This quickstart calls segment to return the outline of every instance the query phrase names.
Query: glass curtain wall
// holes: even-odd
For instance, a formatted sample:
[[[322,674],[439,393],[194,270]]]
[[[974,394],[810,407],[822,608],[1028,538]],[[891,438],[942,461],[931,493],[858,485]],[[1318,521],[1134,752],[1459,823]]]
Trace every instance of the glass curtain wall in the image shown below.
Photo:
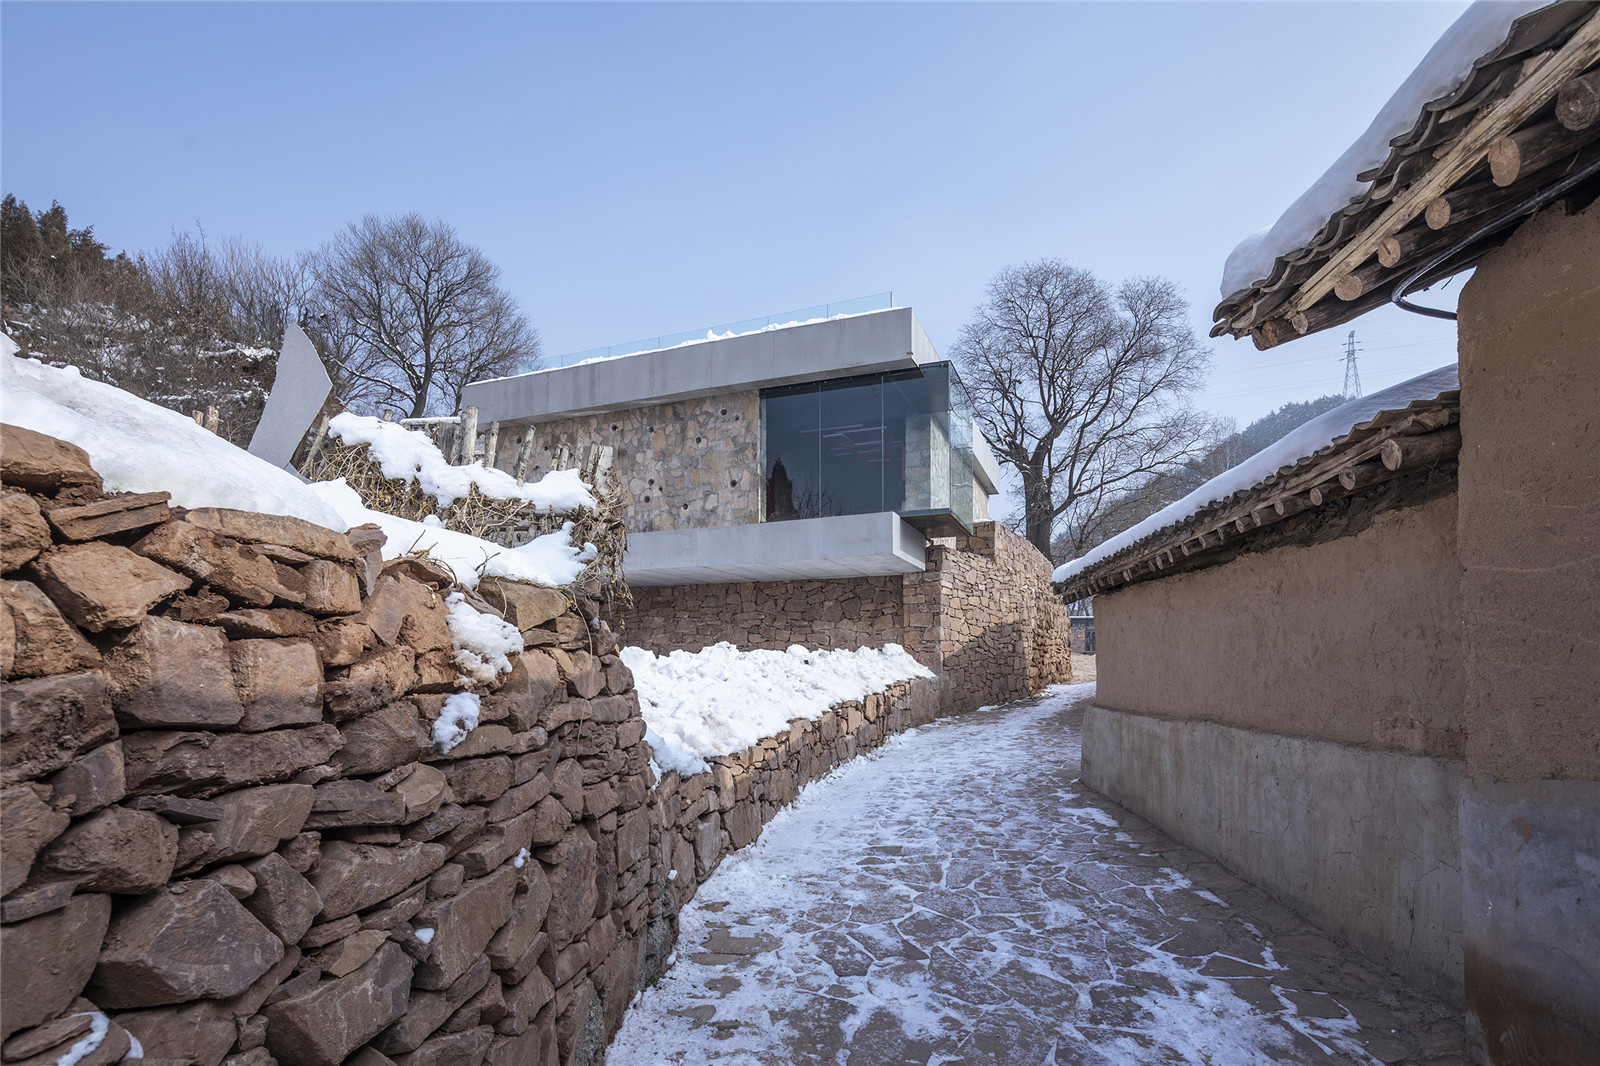
[[[766,481],[765,518],[770,521],[892,511],[907,517],[949,515],[970,531],[973,511],[972,413],[964,390],[950,363],[937,363],[910,370],[763,390],[763,464]]]

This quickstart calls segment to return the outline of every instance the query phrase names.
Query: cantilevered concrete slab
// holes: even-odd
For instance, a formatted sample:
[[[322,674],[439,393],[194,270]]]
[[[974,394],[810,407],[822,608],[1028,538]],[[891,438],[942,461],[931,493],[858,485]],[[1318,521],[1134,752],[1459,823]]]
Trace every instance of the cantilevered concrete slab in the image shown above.
[[[938,361],[939,356],[910,308],[893,308],[810,323],[474,383],[465,388],[462,404],[478,406],[480,423],[529,424],[585,414],[659,404],[712,395],[901,369]]]
[[[877,513],[741,525],[630,534],[623,566],[628,583],[643,586],[876,576],[924,571],[926,541],[923,535],[893,512]]]

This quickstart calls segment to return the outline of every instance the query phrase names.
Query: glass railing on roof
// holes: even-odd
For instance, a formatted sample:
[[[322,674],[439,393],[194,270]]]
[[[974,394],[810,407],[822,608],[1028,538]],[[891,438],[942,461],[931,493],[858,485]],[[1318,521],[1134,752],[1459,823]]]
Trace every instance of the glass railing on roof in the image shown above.
[[[750,333],[890,308],[894,306],[891,291],[856,298],[702,328],[554,356],[541,357],[537,366],[527,365],[519,367],[520,373],[572,366],[586,362],[617,357]]]

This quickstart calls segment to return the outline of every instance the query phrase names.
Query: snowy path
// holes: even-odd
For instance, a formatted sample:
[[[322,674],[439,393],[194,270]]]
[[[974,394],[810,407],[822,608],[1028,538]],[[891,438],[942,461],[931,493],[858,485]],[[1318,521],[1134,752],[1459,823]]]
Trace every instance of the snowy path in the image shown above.
[[[729,858],[683,914],[676,963],[632,1009],[606,1059],[613,1066],[716,1062],[729,1066],[1023,1064],[1341,1062],[1461,1065],[1460,1014],[1416,992],[1314,929],[1258,891],[1077,784],[1079,702],[1093,695],[1093,683],[1055,688],[1041,699],[943,721],[903,735],[809,788],[795,806],[775,817],[755,845]]]

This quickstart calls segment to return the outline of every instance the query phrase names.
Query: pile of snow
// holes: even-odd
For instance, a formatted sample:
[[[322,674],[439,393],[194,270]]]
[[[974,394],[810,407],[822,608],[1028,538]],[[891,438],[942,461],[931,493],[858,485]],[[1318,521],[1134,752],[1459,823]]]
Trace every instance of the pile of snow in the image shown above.
[[[0,333],[0,414],[6,422],[68,441],[84,449],[110,492],[170,492],[173,503],[188,508],[212,506],[298,517],[338,531],[366,523],[378,524],[388,538],[381,552],[387,560],[421,549],[450,566],[461,584],[473,588],[483,573],[557,587],[575,581],[595,554],[594,545],[572,546],[570,525],[513,550],[476,537],[370,510],[343,480],[311,484],[244,451],[179,414],[103,383],[86,379],[74,368],[56,368],[14,356],[18,346]],[[593,502],[574,475],[556,479],[546,497],[551,500],[578,498],[573,486]],[[539,492],[544,481],[529,488]]]
[[[1276,258],[1306,246],[1336,212],[1343,209],[1369,186],[1355,177],[1387,160],[1392,139],[1410,132],[1426,104],[1455,90],[1470,76],[1475,61],[1503,44],[1515,19],[1553,3],[1549,0],[1477,0],[1442,36],[1381,109],[1368,128],[1273,225],[1242,240],[1226,260],[1220,290],[1225,298],[1269,276]]]
[[[14,356],[18,345],[8,336],[0,335],[0,384],[3,388],[3,421],[68,441],[83,449],[111,492],[170,492],[173,503],[189,508],[213,506],[295,516],[339,531],[349,528],[343,518],[295,475],[267,463],[197,425],[191,418],[138,398],[116,387],[84,378],[75,367],[57,368]]]
[[[1280,470],[1316,453],[1383,411],[1403,409],[1415,401],[1436,399],[1440,394],[1460,388],[1456,364],[1452,363],[1372,395],[1361,397],[1319,415],[1237,465],[1211,479],[1186,496],[1079,557],[1054,569],[1053,582],[1064,581],[1167,527],[1186,521],[1205,507],[1252,488]]]
[[[880,649],[810,650],[795,644],[785,652],[766,650],[741,651],[731,643],[723,642],[694,653],[675,651],[662,657],[639,647],[624,648],[620,656],[633,673],[650,744],[659,767],[689,775],[704,771],[711,757],[737,752],[786,730],[791,719],[819,719],[836,702],[861,699],[899,680],[936,676],[895,643]]]
[[[484,684],[492,683],[499,675],[511,672],[512,666],[509,657],[525,650],[523,638],[516,627],[490,614],[481,613],[469,603],[460,592],[454,592],[446,600],[448,611],[447,624],[455,649],[454,661],[471,679]]]
[[[443,528],[436,522],[418,522],[365,508],[358,493],[341,478],[333,481],[313,483],[307,487],[352,525],[374,522],[385,532],[384,558],[396,558],[405,554],[425,551],[435,560],[448,565],[461,585],[475,588],[482,576],[495,576],[555,587],[572,583],[598,552],[591,542],[580,548],[571,545],[572,522],[564,523],[560,531],[539,537],[517,548],[506,548],[481,538]]]
[[[414,483],[444,508],[467,496],[475,485],[484,496],[505,500],[520,500],[546,512],[567,512],[582,508],[597,509],[598,503],[576,470],[552,471],[536,483],[523,483],[505,472],[477,462],[462,466],[451,465],[428,436],[395,423],[344,412],[329,421],[329,433],[351,446],[366,444],[369,456],[378,464],[385,478]]]
[[[458,693],[449,696],[432,728],[431,736],[436,750],[442,754],[447,754],[460,744],[478,724],[481,710],[481,697],[476,693]]]

